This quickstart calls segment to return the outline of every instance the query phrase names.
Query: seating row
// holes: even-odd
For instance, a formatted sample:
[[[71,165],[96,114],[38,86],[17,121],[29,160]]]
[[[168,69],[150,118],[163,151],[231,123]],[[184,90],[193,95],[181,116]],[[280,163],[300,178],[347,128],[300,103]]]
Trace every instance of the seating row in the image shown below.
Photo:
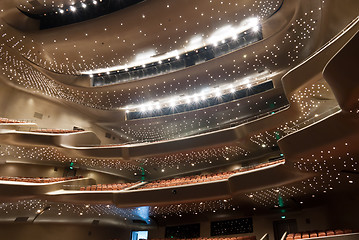
[[[277,160],[279,161],[275,161],[252,166],[239,169],[238,170],[212,174],[198,175],[184,177],[172,179],[164,180],[158,180],[139,187],[141,189],[146,189],[153,188],[166,187],[184,185],[190,184],[207,182],[216,181],[220,180],[227,179],[232,175],[238,173],[258,169],[279,163],[286,161],[284,160]]]
[[[44,133],[59,134],[70,133],[74,133],[83,131],[85,130],[72,130],[56,129],[38,129],[36,130],[31,131],[33,132]]]
[[[0,118],[0,123],[27,123],[24,121],[15,120],[4,118]]]
[[[216,181],[220,180],[227,179],[232,175],[236,173],[248,171],[258,169],[276,164],[286,162],[283,158],[282,160],[274,161],[261,164],[253,166],[243,168],[233,171],[218,173],[202,175],[197,175],[185,177],[166,180],[159,180],[145,184],[137,188],[139,189],[147,189],[165,187],[184,185],[191,184],[206,182]],[[133,186],[139,182],[134,183],[124,183],[104,184],[100,184],[83,187],[80,188],[80,191],[105,191],[122,190],[129,187]]]
[[[306,232],[294,233],[287,234],[286,239],[286,240],[301,239],[312,238],[329,236],[345,234],[350,233],[354,232],[353,231],[348,229],[342,230],[339,229],[335,230],[317,231]]]
[[[185,239],[177,238],[155,238],[150,240],[256,240],[256,236],[238,236],[236,237],[218,237],[200,238],[189,238]]]
[[[100,184],[83,187],[80,188],[80,191],[111,191],[122,190],[126,188],[130,187],[138,183],[119,183],[117,184]]]
[[[12,181],[21,182],[40,183],[48,183],[64,181],[82,178],[82,176],[63,177],[54,177],[50,178],[44,177],[46,178],[40,177],[35,177],[37,178],[29,177],[14,177],[0,176],[0,181]]]

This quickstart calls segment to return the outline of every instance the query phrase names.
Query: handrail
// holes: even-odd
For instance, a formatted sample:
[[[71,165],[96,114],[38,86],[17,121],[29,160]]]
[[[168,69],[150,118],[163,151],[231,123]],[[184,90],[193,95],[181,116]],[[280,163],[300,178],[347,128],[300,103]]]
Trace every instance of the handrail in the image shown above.
[[[284,136],[297,132],[310,125],[314,124],[319,121],[331,115],[341,111],[341,110],[340,106],[336,106],[320,114],[316,114],[315,116],[304,121],[298,124],[296,124],[292,127],[291,127],[284,129],[283,130],[284,134],[285,134]]]
[[[202,134],[216,131],[221,130],[228,128],[232,128],[238,126],[242,124],[248,123],[264,117],[272,115],[288,108],[289,106],[288,104],[273,110],[259,114],[240,120],[232,122],[219,126],[212,128],[208,130],[202,131],[197,134]],[[138,140],[121,143],[120,145],[126,145],[142,143],[151,143],[156,142],[170,140],[174,140],[172,139],[165,139],[151,138],[147,138],[149,139]],[[108,144],[110,145],[106,145],[106,147],[109,146],[109,147],[118,145],[120,144]],[[189,136],[188,136],[186,137],[191,137]]]
[[[286,237],[288,232],[286,232],[282,235],[281,240],[285,240]]]
[[[260,240],[269,240],[269,234],[267,233],[265,233]]]

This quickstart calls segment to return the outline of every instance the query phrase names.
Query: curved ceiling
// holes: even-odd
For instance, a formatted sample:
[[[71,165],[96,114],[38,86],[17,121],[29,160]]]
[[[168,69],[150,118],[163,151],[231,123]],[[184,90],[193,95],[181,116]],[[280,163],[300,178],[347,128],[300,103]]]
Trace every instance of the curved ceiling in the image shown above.
[[[19,12],[12,1],[1,1],[0,6],[3,10],[0,29],[1,101],[4,114],[14,118],[35,120],[40,127],[70,127],[84,124],[102,140],[100,145],[132,143],[124,146],[92,146],[80,147],[73,144],[64,145],[71,137],[62,142],[51,136],[41,139],[27,133],[1,131],[2,144],[0,148],[2,161],[32,162],[36,164],[45,163],[53,165],[75,162],[80,167],[100,170],[130,179],[139,179],[143,173],[150,178],[155,179],[206,171],[223,170],[251,162],[259,162],[279,155],[281,150],[299,170],[317,167],[307,165],[300,157],[313,160],[321,149],[333,152],[332,148],[344,144],[344,138],[351,135],[352,144],[356,142],[356,133],[337,133],[337,138],[321,140],[313,137],[309,142],[310,134],[306,133],[307,126],[319,133],[323,133],[326,127],[342,124],[349,129],[355,121],[355,117],[340,109],[334,92],[324,78],[322,73],[327,63],[356,33],[358,28],[357,17],[358,3],[354,1],[336,2],[319,0],[307,2],[290,0],[262,2],[247,0],[240,3],[229,1],[170,1],[150,1],[95,19],[63,27],[44,30],[35,30],[36,23],[24,21],[33,26],[32,30],[24,31],[11,24],[12,18]],[[91,87],[87,76],[78,76],[81,71],[114,66],[129,63],[142,54],[152,51],[159,54],[186,47],[194,36],[208,37],[222,27],[228,25],[236,26],[249,17],[258,17],[263,27],[263,40],[259,42],[199,65],[155,77],[104,87]],[[124,106],[180,95],[193,94],[205,89],[243,81],[257,82],[260,70],[274,82],[274,89],[265,93],[203,109],[161,117],[136,120],[126,120]],[[263,187],[252,191],[258,205],[263,203],[262,197],[267,195]],[[329,191],[324,179],[322,188],[311,187],[313,192]],[[326,158],[341,157],[346,152],[338,151],[334,155],[321,155]],[[43,140],[44,146],[33,146],[30,142]],[[311,147],[302,152],[299,145],[307,146],[311,143]],[[337,9],[345,10],[346,14],[338,16]],[[15,134],[21,141],[9,141]],[[316,179],[308,178],[308,187]],[[42,117],[35,119],[36,113],[41,113]],[[25,97],[16,97],[15,93]]]

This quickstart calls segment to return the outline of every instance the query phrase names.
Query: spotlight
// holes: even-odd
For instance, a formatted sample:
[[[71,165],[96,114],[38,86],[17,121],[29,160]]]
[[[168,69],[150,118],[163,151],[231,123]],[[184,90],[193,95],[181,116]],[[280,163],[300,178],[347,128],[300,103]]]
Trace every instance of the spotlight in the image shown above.
[[[64,12],[64,10],[63,9],[59,9],[59,11],[62,15]]]
[[[149,104],[148,109],[149,111],[153,111],[153,107],[154,108],[152,104]]]
[[[82,8],[86,8],[88,6],[84,3],[81,4]]]
[[[200,97],[200,99],[204,101],[205,99],[206,101],[206,96],[203,92]]]
[[[191,97],[187,96],[186,99],[186,103],[189,104],[191,103]]]
[[[259,26],[258,25],[253,27],[252,28],[253,33],[254,32],[258,32],[259,30]]]
[[[170,107],[174,108],[176,104],[176,100],[175,99],[171,99],[170,102]]]
[[[145,105],[141,105],[140,108],[141,113],[142,112],[146,112],[146,106]]]
[[[193,98],[194,102],[197,103],[199,102],[199,97],[196,95],[194,95]]]
[[[98,3],[96,2],[98,1],[94,0],[93,3],[95,5]]]
[[[76,12],[77,9],[75,8],[77,7],[71,6],[70,5],[70,9],[72,12]]]
[[[218,88],[215,92],[215,96],[218,98],[223,94],[221,92]]]

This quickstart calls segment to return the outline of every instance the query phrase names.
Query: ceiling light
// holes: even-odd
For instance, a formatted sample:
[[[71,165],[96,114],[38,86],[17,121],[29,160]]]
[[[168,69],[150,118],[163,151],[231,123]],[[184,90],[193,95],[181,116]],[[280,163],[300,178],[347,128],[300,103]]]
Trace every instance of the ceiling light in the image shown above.
[[[195,96],[194,94],[193,99],[195,103],[199,102],[199,98],[196,94]]]
[[[192,97],[188,96],[186,98],[186,103],[189,104],[191,103],[191,98]]]
[[[145,105],[141,105],[140,108],[141,113],[142,112],[146,112],[146,106]]]
[[[205,93],[201,93],[200,98],[200,99],[204,101],[205,99],[206,101],[206,97]]]
[[[175,100],[174,98],[170,100],[170,107],[174,108],[176,104],[176,98]]]
[[[259,26],[258,25],[253,27],[252,28],[253,33],[254,32],[258,32],[259,30]]]
[[[152,104],[149,104],[148,109],[149,111],[153,111],[154,108]]]
[[[75,6],[70,6],[70,10],[73,12],[77,12],[75,11],[77,10]]]

